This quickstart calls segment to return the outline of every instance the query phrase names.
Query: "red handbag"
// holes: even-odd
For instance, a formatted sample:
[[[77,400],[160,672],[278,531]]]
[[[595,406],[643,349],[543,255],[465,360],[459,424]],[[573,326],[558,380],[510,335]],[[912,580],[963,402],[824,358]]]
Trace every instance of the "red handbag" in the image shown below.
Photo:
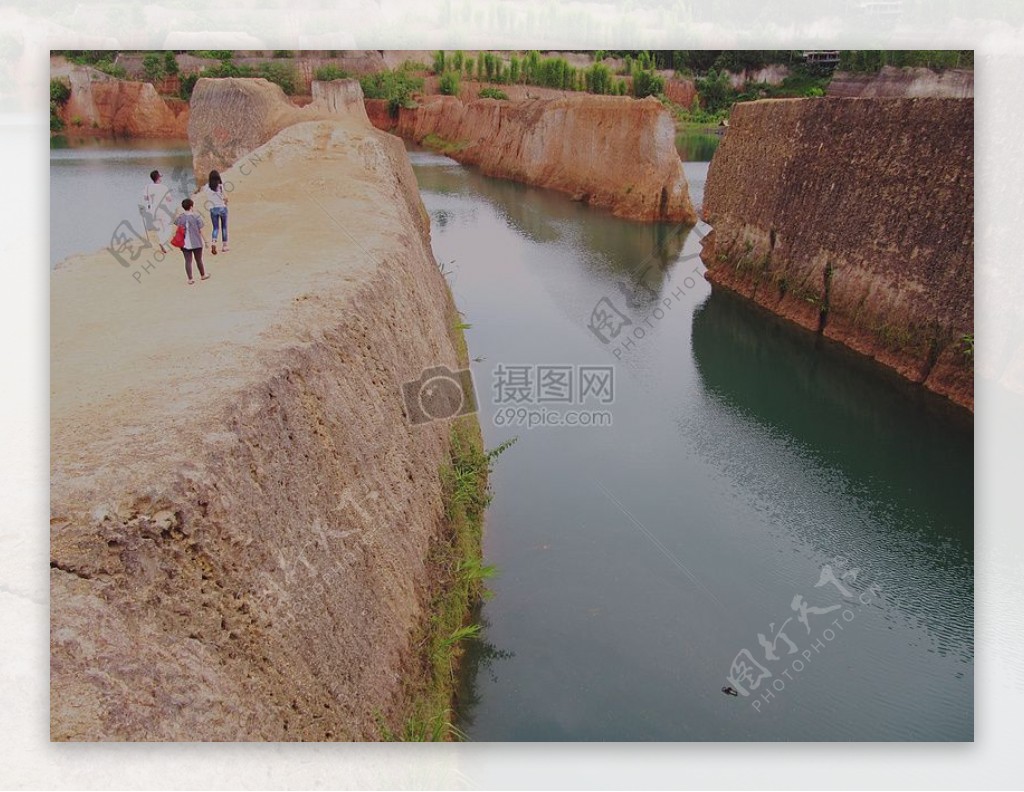
[[[184,224],[176,227],[177,229],[173,237],[170,241],[171,245],[178,248],[183,248],[185,241],[186,225]]]

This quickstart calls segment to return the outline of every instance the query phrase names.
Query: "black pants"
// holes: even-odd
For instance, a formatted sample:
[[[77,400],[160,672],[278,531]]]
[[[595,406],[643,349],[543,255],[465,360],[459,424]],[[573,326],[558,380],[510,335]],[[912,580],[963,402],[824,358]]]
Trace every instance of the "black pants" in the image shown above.
[[[205,272],[203,262],[203,247],[193,249],[182,249],[184,257],[186,274],[189,280],[193,280],[192,269],[192,260],[194,255],[198,271],[201,277],[205,277]]]

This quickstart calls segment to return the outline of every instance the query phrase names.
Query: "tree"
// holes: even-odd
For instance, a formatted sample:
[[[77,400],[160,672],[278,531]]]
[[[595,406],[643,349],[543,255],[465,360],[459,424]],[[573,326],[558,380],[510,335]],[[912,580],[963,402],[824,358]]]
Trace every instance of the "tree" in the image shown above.
[[[443,95],[454,96],[459,96],[459,80],[458,73],[454,71],[447,71],[441,76],[439,85],[440,91]]]
[[[159,54],[155,52],[150,52],[145,55],[142,60],[143,71],[147,80],[151,82],[155,82],[163,78],[166,73],[164,58]]]
[[[695,80],[695,85],[700,96],[705,110],[711,113],[716,113],[729,107],[734,99],[734,93],[729,78],[728,73],[724,71],[720,72],[713,69],[705,77]]]

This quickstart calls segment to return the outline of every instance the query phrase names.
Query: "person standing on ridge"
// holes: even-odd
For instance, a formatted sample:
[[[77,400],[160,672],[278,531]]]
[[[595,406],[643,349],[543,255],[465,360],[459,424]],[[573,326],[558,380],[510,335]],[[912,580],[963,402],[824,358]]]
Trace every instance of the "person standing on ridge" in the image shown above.
[[[185,261],[185,268],[189,286],[195,283],[192,274],[192,261],[194,256],[198,270],[202,280],[209,279],[209,275],[205,273],[203,262],[203,249],[207,244],[201,230],[204,224],[202,217],[193,210],[194,202],[189,198],[185,198],[181,204],[183,211],[174,221],[175,225],[185,229],[182,251]]]
[[[157,170],[153,170],[150,174],[151,182],[146,185],[142,195],[142,203],[146,225],[147,235],[150,229],[154,230],[161,253],[167,254],[166,246],[170,237],[170,221],[174,218],[173,199],[169,188],[162,183],[162,174]]]
[[[213,229],[211,253],[217,255],[218,228],[221,232],[223,244],[222,249],[225,253],[229,251],[228,244],[227,219],[228,220],[227,199],[224,195],[223,185],[221,177],[217,170],[211,170],[208,180],[208,184],[203,188],[206,200],[206,206],[209,211]]]

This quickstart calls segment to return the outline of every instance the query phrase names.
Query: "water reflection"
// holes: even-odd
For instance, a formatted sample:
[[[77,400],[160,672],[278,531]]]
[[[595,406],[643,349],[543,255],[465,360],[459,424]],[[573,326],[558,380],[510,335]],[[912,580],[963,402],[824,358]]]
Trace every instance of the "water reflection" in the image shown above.
[[[727,405],[798,441],[823,464],[842,469],[850,481],[882,490],[915,513],[925,515],[938,536],[969,540],[973,529],[973,431],[971,417],[917,387],[910,386],[854,354],[815,335],[799,331],[726,292],[718,290],[693,314],[693,358],[708,391]],[[963,552],[971,553],[969,541]]]
[[[776,476],[747,468],[749,449],[725,448],[697,424],[687,427],[707,458],[727,467],[744,488],[768,504],[786,501],[786,467],[793,460],[816,477],[823,492],[848,502],[842,515],[821,511],[814,520],[795,520],[774,506],[781,523],[824,557],[852,555],[871,570],[885,570],[889,620],[909,620],[927,630],[937,653],[973,658],[973,431],[971,417],[948,403],[900,380],[845,349],[789,325],[729,293],[716,290],[694,313],[692,344],[693,360],[722,424],[754,423],[774,442],[784,441],[786,451],[778,457]],[[716,424],[705,415],[703,425]]]
[[[501,661],[515,658],[515,652],[499,648],[487,640],[488,630],[490,623],[483,613],[482,602],[477,602],[471,610],[469,622],[482,626],[477,638],[466,642],[464,653],[460,662],[458,686],[456,696],[458,715],[457,726],[464,732],[475,724],[474,712],[481,699],[479,688],[480,673],[486,673],[489,681],[495,684],[499,681],[498,673]]]
[[[683,162],[710,162],[721,141],[722,134],[702,129],[695,131],[686,130],[676,135],[676,148]]]

